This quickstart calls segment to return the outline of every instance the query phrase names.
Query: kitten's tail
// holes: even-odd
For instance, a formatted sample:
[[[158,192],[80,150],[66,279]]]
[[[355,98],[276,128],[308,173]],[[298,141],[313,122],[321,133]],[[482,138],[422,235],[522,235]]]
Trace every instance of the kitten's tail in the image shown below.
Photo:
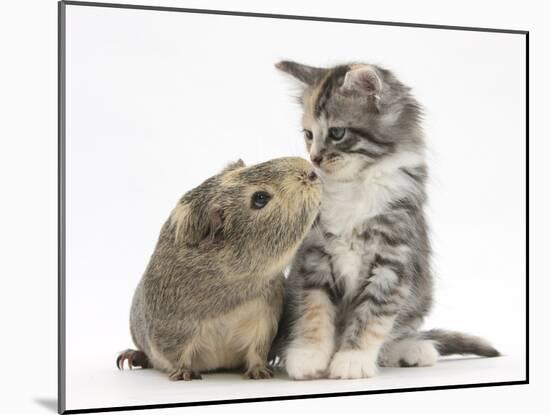
[[[436,329],[420,332],[421,338],[434,341],[434,345],[441,356],[456,354],[472,354],[487,357],[495,357],[500,356],[500,352],[490,345],[490,343],[479,337],[458,332]]]

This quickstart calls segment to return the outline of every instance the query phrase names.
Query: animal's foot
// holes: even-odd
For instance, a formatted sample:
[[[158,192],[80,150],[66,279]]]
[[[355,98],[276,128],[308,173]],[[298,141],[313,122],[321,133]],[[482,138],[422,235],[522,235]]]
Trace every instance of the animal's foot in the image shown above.
[[[404,350],[401,357],[398,362],[400,367],[430,366],[433,366],[437,361],[439,357],[439,353],[431,341],[426,340],[422,341],[419,341]]]
[[[245,376],[246,377],[250,379],[268,379],[273,377],[273,373],[272,369],[265,365],[257,365],[252,367],[246,371]]]
[[[354,379],[367,378],[375,376],[377,372],[376,355],[368,351],[356,350],[349,350],[345,351],[340,351],[335,354],[330,364],[329,371],[329,378],[334,379]]]
[[[149,360],[147,356],[144,352],[137,350],[127,349],[119,354],[116,360],[116,365],[119,370],[123,370],[125,361],[128,361],[128,366],[131,370],[135,367],[147,368],[151,367]]]
[[[194,379],[198,379],[198,380],[202,379],[202,377],[199,372],[190,370],[188,369],[177,369],[169,374],[169,379],[172,381],[181,381],[179,380],[189,381]]]
[[[401,367],[410,367],[431,366],[435,364],[439,358],[439,354],[432,341],[430,340],[406,339],[400,341],[393,345],[381,355],[380,364],[384,366]]]
[[[310,347],[291,347],[287,352],[285,366],[287,372],[290,378],[297,380],[305,380],[321,378],[325,375],[330,359],[330,355],[320,348]]]

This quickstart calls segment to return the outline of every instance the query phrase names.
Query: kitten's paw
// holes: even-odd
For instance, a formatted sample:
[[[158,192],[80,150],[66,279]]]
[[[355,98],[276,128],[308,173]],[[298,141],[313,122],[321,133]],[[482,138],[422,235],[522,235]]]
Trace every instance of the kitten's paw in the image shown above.
[[[268,379],[273,377],[273,372],[268,366],[262,365],[258,365],[252,367],[246,371],[245,376],[246,377],[250,379]]]
[[[329,371],[329,378],[334,379],[356,379],[373,377],[377,374],[376,355],[373,353],[367,351],[355,350],[350,350],[346,351],[340,351],[335,354],[330,364]]]
[[[438,361],[439,354],[432,342],[428,340],[417,341],[405,350],[403,352],[398,362],[400,367],[430,366],[432,366]]]
[[[316,379],[324,376],[330,360],[330,355],[317,348],[299,347],[301,348],[291,348],[286,352],[285,367],[288,374],[291,379],[300,380]]]
[[[439,357],[439,354],[432,341],[428,340],[408,339],[400,341],[393,345],[386,351],[381,354],[380,363],[382,366],[403,367],[433,366],[437,361]]]

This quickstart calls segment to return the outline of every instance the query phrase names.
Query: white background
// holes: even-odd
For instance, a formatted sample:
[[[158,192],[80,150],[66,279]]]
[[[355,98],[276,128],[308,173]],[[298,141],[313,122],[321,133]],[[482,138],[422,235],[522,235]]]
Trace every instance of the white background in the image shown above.
[[[516,380],[524,379],[525,297],[525,37],[518,35],[315,22],[67,6],[67,409],[257,396]],[[128,376],[115,371],[113,363],[116,352],[132,345],[127,326],[132,293],[153,250],[160,227],[180,195],[239,156],[251,163],[286,155],[306,156],[299,120],[302,114],[291,96],[297,89],[272,64],[285,57],[320,66],[352,61],[374,62],[393,69],[426,107],[426,132],[433,178],[428,189],[431,201],[427,212],[433,231],[437,302],[426,327],[450,327],[489,338],[509,359],[466,361],[467,367],[443,366],[437,370],[382,371],[377,379],[354,382],[252,383],[230,378],[218,384],[214,376],[188,386],[172,385],[152,373]]]
[[[3,30],[12,30],[3,36],[4,42],[18,37],[18,42],[8,45],[13,55],[2,77],[2,89],[14,94],[2,113],[7,115],[3,125],[2,142],[10,146],[1,153],[7,159],[1,161],[7,211],[2,215],[3,243],[6,264],[5,277],[9,286],[1,291],[7,298],[2,301],[3,324],[10,340],[3,345],[9,375],[4,376],[10,386],[19,385],[18,393],[10,393],[10,403],[36,406],[36,400],[51,399],[55,394],[55,243],[56,239],[55,206],[56,149],[55,142],[55,5],[42,2],[36,9],[36,15],[26,14],[27,20],[8,19],[11,25],[2,25]],[[370,411],[424,404],[429,397],[435,411],[454,397],[457,401],[448,411],[455,413],[474,408],[491,407],[506,413],[515,409],[513,402],[521,400],[521,408],[534,403],[534,395],[542,367],[536,367],[534,373],[535,385],[523,387],[409,394],[309,401],[229,406],[227,410],[243,412],[261,410],[274,412],[281,409],[320,408],[333,411],[342,405],[370,405]],[[398,8],[386,9],[380,4],[376,10],[341,4],[331,10],[328,5],[316,10],[277,2],[277,10],[264,4],[263,9],[235,1],[234,7],[209,2],[209,7],[305,14],[325,15],[386,20],[418,21],[436,23],[527,28],[534,30],[537,26],[535,13],[526,9],[504,9],[501,2],[498,15],[493,15],[490,6],[484,11],[478,6],[474,15],[463,2],[458,8]],[[446,273],[439,281],[437,314],[441,306],[442,287],[455,281]],[[534,141],[535,157],[544,157],[544,142]],[[185,409],[186,411],[205,413],[222,409],[222,407]],[[535,321],[544,313],[543,301],[533,301],[539,309],[534,315]],[[534,279],[538,294],[544,291],[545,280]],[[450,311],[443,325],[455,328],[466,327],[449,320]],[[436,229],[436,248],[440,254],[442,231]],[[536,97],[541,97],[542,79],[535,78],[537,83]],[[102,343],[111,343],[109,336],[96,339]],[[191,2],[178,2],[185,6],[200,6]],[[501,255],[504,262],[517,259]],[[532,137],[544,135],[535,129]],[[441,275],[441,261],[439,257],[437,267]],[[544,73],[543,61],[537,72]],[[98,298],[95,302],[100,306],[104,299]],[[478,327],[484,326],[482,321],[473,323]],[[537,192],[543,204],[544,194]],[[537,217],[537,227],[544,224]],[[506,230],[501,230],[503,238],[507,236]],[[547,365],[542,358],[537,364]],[[407,82],[412,83],[410,77],[403,77]],[[491,334],[489,328],[481,334]],[[468,298],[469,305],[476,302]]]

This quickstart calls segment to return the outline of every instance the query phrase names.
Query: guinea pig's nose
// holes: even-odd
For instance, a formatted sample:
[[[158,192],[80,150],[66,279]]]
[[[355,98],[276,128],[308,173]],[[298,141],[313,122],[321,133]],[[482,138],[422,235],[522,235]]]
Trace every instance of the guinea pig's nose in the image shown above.
[[[318,177],[316,173],[314,172],[316,171],[311,171],[308,175],[307,177],[309,181],[313,181],[312,182],[318,179]]]

